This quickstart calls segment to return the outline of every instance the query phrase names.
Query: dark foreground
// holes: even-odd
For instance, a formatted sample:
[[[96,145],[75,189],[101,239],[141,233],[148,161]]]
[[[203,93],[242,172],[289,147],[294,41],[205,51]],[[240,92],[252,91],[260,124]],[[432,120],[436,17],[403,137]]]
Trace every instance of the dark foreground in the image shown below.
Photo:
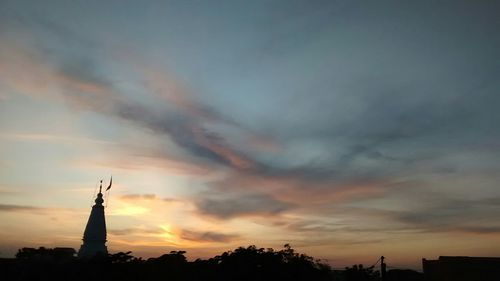
[[[73,281],[84,280],[145,280],[181,280],[191,281],[216,280],[220,281],[229,280],[254,281],[261,280],[322,280],[371,281],[381,280],[379,272],[371,268],[366,268],[361,265],[357,265],[340,271],[332,270],[330,266],[309,256],[295,252],[289,245],[285,245],[284,249],[278,251],[250,246],[246,248],[241,247],[206,260],[199,259],[188,263],[183,251],[174,251],[156,258],[145,260],[133,257],[130,252],[97,257],[89,260],[79,260],[70,253],[59,253],[50,249],[41,248],[37,249],[22,248],[14,259],[0,259],[0,279],[5,281],[16,280],[69,280]],[[423,280],[422,274],[410,270],[388,271],[385,280],[390,281],[412,281]]]

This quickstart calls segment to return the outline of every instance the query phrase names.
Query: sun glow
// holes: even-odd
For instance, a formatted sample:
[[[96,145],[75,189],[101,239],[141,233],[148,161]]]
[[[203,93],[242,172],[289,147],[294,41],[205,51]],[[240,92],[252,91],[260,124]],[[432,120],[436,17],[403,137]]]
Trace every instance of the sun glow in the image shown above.
[[[147,208],[141,206],[129,205],[130,206],[123,207],[116,210],[112,212],[111,213],[110,215],[133,216],[135,216],[147,213],[151,210]]]
[[[159,226],[162,231],[159,235],[163,240],[169,242],[169,243],[178,244],[180,243],[178,235],[176,235],[172,229],[171,225],[167,224],[161,224]]]

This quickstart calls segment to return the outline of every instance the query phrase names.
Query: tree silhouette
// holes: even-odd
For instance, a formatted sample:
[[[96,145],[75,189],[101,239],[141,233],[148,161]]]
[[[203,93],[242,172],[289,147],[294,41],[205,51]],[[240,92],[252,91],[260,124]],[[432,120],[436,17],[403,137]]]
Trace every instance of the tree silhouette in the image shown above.
[[[379,271],[375,271],[374,272],[373,267],[374,266],[366,268],[361,264],[357,265],[353,265],[352,267],[346,267],[344,272],[345,280],[348,281],[376,281],[380,280],[380,275]]]
[[[127,252],[119,252],[115,254],[110,254],[109,253],[108,258],[111,263],[130,263],[132,262],[139,263],[143,261],[142,258],[137,258],[130,254],[133,252],[129,251]]]
[[[207,260],[199,259],[189,263],[185,256],[186,251],[173,251],[155,258],[144,260],[133,256],[131,252],[121,252],[104,256],[98,256],[91,259],[83,259],[71,258],[62,263],[52,259],[41,259],[32,257],[51,256],[46,253],[54,253],[53,249],[41,248],[37,249],[27,248],[20,249],[13,263],[6,267],[4,280],[117,280],[126,281],[130,280],[211,281],[227,281],[231,280],[250,281],[279,280],[293,281],[297,280],[333,280],[331,268],[326,264],[307,255],[297,252],[287,243],[282,250],[276,251],[271,248],[259,248],[254,245],[236,248],[232,251],[228,251]],[[0,269],[5,264],[0,263]]]

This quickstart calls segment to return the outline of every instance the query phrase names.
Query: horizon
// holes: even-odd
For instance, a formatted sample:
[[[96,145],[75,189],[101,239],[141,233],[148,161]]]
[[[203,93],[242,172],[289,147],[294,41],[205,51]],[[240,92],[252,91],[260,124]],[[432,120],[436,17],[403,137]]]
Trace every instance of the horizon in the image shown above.
[[[112,174],[113,182],[106,205],[107,245],[110,252],[131,251],[134,256],[155,257],[173,250],[186,250],[188,259],[207,258],[248,244],[277,250],[287,243],[300,252],[327,261],[336,268],[358,264],[370,265],[383,255],[391,266],[421,270],[421,258],[434,259],[440,256],[500,257],[500,126],[500,83],[497,78],[500,71],[499,3],[492,1],[292,1],[110,1],[6,1],[0,1],[0,257],[12,257],[22,247],[70,247],[78,249],[100,179],[106,187]]]

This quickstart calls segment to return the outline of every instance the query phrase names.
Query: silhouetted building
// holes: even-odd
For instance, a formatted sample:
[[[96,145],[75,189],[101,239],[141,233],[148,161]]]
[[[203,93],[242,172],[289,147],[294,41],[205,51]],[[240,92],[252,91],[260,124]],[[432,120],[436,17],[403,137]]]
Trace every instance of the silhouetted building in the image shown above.
[[[106,229],[104,209],[103,203],[102,184],[102,180],[100,185],[99,192],[95,200],[95,204],[92,208],[91,213],[86,226],[84,233],[83,239],[83,243],[78,253],[78,257],[83,258],[90,258],[99,254],[102,255],[107,255],[106,238]],[[111,181],[110,185],[107,189],[111,188]]]
[[[438,260],[429,260],[423,259],[422,263],[425,279],[427,281],[445,281],[449,280],[458,281],[496,281],[500,280],[500,258],[494,257],[462,257],[440,256]]]
[[[387,276],[386,280],[389,281],[424,281],[424,277],[423,273],[408,269],[392,269],[388,271],[387,272]]]

